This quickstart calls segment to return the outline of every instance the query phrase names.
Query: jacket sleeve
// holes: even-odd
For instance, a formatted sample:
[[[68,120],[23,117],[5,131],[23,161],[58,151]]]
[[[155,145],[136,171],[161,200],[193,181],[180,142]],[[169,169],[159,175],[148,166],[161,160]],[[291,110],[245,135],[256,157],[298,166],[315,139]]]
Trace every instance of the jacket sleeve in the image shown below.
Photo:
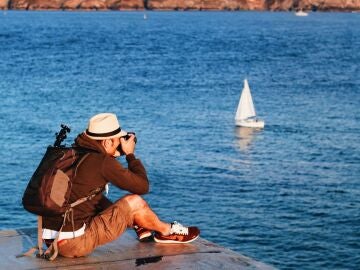
[[[128,168],[124,168],[115,158],[108,156],[104,159],[102,169],[102,173],[105,178],[114,185],[121,189],[126,190],[132,193],[140,195],[148,193],[149,189],[149,183],[146,171],[143,165],[140,160],[135,158],[134,154],[130,154],[126,156],[126,158],[128,164]]]

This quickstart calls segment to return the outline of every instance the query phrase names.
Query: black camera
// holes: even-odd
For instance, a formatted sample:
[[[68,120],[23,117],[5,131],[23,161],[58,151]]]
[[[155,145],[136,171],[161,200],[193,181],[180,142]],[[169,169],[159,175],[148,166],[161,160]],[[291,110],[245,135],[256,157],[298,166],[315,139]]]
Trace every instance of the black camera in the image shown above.
[[[127,141],[131,136],[129,135],[134,135],[135,136],[134,140],[135,144],[137,143],[137,139],[135,135],[136,135],[135,132],[127,132],[127,135],[123,136],[122,138],[123,138]]]
[[[127,141],[131,136],[132,135],[136,136],[134,135],[136,135],[135,132],[126,132],[128,133],[124,136],[120,138],[124,138]],[[118,147],[117,146],[117,150],[121,153],[119,154],[123,155],[125,154],[122,149],[121,144],[121,142]],[[134,139],[135,144],[137,143],[137,139],[135,136]]]

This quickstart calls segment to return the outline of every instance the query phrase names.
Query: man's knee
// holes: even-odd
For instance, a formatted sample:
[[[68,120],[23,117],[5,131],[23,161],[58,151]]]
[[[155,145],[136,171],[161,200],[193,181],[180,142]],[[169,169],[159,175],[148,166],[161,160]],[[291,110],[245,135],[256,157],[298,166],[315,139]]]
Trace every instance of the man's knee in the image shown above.
[[[148,207],[148,205],[144,199],[141,196],[134,194],[130,195],[126,195],[123,199],[124,200],[128,203],[132,211],[135,211],[143,209]]]

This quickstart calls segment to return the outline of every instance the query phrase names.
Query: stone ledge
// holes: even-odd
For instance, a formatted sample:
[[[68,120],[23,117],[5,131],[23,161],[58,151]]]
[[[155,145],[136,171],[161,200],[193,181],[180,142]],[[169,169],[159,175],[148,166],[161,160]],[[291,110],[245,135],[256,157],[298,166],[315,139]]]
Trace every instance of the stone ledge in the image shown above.
[[[16,258],[16,255],[23,253],[36,244],[36,228],[24,229],[0,231],[0,256],[2,259],[1,265],[3,269],[53,269],[51,268],[68,269],[134,269],[141,266],[141,269],[230,269],[245,270],[250,269],[269,270],[275,268],[237,253],[201,238],[189,244],[161,244],[153,242],[141,243],[137,241],[135,233],[130,229],[118,239],[103,246],[97,248],[93,253],[86,257],[73,259],[69,258],[59,257],[52,262],[34,257],[26,257]]]

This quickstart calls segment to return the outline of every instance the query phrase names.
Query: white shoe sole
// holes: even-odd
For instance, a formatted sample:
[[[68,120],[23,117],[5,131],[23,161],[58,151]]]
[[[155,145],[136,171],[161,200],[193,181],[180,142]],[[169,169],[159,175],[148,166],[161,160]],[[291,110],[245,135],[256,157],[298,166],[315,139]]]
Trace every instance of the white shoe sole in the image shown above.
[[[152,236],[152,233],[150,232],[149,232],[142,234],[139,238],[138,236],[138,240],[141,241],[145,240]]]
[[[199,235],[194,238],[185,242],[181,241],[171,240],[162,240],[158,239],[155,237],[154,236],[154,241],[158,243],[174,244],[184,244],[192,242],[198,238],[199,236]]]

